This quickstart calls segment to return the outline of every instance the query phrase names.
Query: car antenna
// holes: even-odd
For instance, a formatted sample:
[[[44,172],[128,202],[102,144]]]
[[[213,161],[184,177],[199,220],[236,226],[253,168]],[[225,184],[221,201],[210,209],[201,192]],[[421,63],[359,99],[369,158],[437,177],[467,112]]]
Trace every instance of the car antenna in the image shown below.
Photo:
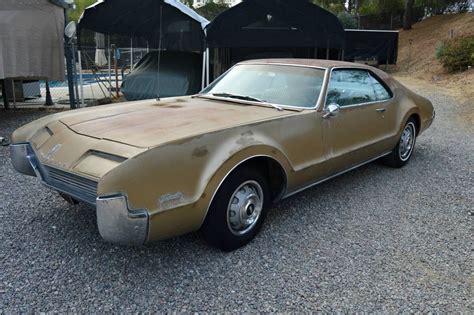
[[[161,59],[162,39],[162,5],[160,2],[160,8],[159,27],[159,37],[158,52],[158,56],[157,75],[158,95],[156,99],[156,101],[160,101],[160,65]]]

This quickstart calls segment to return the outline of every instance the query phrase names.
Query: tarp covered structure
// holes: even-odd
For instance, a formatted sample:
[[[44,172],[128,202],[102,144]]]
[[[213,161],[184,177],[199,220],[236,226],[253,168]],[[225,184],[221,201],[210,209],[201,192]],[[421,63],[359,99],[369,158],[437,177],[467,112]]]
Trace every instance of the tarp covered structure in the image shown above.
[[[80,30],[87,29],[99,33],[111,35],[123,35],[131,37],[140,37],[145,38],[149,41],[150,47],[156,48],[160,47],[164,50],[185,51],[203,51],[205,46],[205,37],[203,29],[209,22],[191,9],[177,0],[100,0],[85,10],[80,20],[79,25]],[[160,44],[160,34],[161,36],[161,47]]]
[[[353,62],[356,61],[361,62],[374,60],[379,64],[396,64],[397,60],[397,56],[399,35],[399,31],[381,30],[362,30],[346,29],[346,42],[344,60]]]
[[[167,51],[161,52],[160,58],[157,51],[153,51],[144,56],[135,67],[133,71],[125,77],[121,90],[127,100],[135,100],[148,99],[162,97],[169,97],[194,94],[198,92],[201,88],[202,55],[190,52],[171,52]],[[158,59],[160,59],[160,65],[158,65]]]
[[[313,47],[342,49],[344,45],[344,29],[337,16],[307,0],[245,0],[244,1],[219,15],[207,26],[208,47]]]
[[[26,1],[10,0],[0,0],[0,79],[9,78],[45,78],[52,80],[63,81],[65,72],[64,59],[64,9],[48,0],[30,0]]]
[[[214,79],[238,62],[249,59],[264,58],[308,58],[341,59],[345,41],[345,33],[342,24],[334,14],[314,4],[308,0],[244,0],[241,3],[225,11],[215,18],[206,28],[209,51],[209,74],[210,80]]]

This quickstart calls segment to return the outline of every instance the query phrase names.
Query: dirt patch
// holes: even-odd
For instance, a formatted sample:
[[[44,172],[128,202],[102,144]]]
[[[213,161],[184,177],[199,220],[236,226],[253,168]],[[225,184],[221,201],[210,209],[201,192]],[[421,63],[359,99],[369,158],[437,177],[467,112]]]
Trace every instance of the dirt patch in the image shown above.
[[[453,89],[453,88],[447,86],[443,86],[440,84],[436,84],[423,79],[415,78],[409,75],[405,74],[394,74],[393,77],[409,88],[414,88],[418,90],[424,90],[435,91],[438,93],[450,96],[457,99],[459,101],[453,105],[459,107],[455,110],[461,114],[460,119],[465,122],[472,127],[474,124],[474,98],[468,98],[464,95],[460,94],[460,89],[458,88]],[[473,95],[472,91],[468,94]]]

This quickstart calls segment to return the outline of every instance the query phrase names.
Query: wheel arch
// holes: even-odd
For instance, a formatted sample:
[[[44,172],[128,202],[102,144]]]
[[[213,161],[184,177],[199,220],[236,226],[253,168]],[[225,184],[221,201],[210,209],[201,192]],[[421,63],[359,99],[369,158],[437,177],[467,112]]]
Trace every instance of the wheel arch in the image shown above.
[[[220,179],[218,184],[214,190],[212,195],[209,201],[203,217],[203,224],[207,216],[210,208],[218,191],[229,176],[243,167],[254,167],[258,169],[262,169],[265,177],[267,178],[270,187],[272,198],[272,202],[277,201],[285,195],[288,183],[288,165],[286,165],[286,161],[282,161],[274,155],[263,153],[259,153],[246,156],[245,158],[241,159],[226,171],[224,176]],[[271,152],[276,152],[273,148]],[[226,168],[224,165],[221,169]],[[216,174],[220,172],[217,170]]]
[[[416,136],[420,135],[421,119],[420,114],[416,107],[413,107],[402,115],[400,118],[399,123],[398,130],[396,138],[398,140],[403,130],[410,119],[414,119],[415,123],[415,126],[417,130],[416,132]]]
[[[421,119],[419,114],[415,112],[410,115],[406,121],[406,123],[411,120],[413,119],[415,123],[416,131],[416,135],[417,137],[420,133],[421,127]]]
[[[286,171],[282,165],[278,160],[273,157],[266,155],[256,155],[248,158],[236,165],[223,179],[218,188],[219,189],[222,184],[230,174],[236,172],[240,169],[244,167],[251,167],[260,170],[264,176],[268,181],[269,186],[271,190],[272,201],[276,201],[282,198],[286,191],[288,181],[288,177]]]

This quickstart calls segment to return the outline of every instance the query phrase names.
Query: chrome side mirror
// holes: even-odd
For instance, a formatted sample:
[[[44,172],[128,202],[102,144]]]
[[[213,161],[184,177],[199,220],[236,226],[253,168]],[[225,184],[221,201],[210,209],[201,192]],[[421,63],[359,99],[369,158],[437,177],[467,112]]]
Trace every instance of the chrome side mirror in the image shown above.
[[[328,118],[336,116],[339,112],[340,110],[340,106],[337,104],[333,103],[328,105],[323,116],[323,118]]]

